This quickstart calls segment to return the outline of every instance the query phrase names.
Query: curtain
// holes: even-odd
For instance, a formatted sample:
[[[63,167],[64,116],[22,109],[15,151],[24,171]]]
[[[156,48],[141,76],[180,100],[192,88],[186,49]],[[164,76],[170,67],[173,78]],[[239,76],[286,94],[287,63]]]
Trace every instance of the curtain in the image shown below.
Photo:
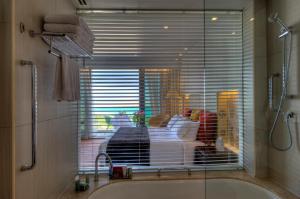
[[[178,68],[172,68],[170,69],[169,69],[165,72],[161,73],[161,101],[162,113],[167,114],[171,116],[182,113],[182,104],[183,106],[182,100],[183,100],[180,89],[180,69]]]
[[[145,72],[145,107],[146,115],[153,116],[159,115],[161,107],[160,90],[161,83],[160,82],[160,76],[161,70],[151,69],[146,69]]]

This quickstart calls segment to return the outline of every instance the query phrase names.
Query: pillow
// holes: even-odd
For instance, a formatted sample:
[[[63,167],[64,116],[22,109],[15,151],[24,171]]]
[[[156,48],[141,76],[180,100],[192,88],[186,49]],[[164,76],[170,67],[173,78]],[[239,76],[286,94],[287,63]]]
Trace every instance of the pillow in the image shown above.
[[[189,129],[190,121],[182,119],[178,119],[180,120],[177,120],[171,129],[171,133],[174,135],[178,135],[176,136],[181,139],[183,136]]]
[[[170,119],[170,116],[168,115],[164,115],[162,118],[162,120],[160,126],[161,127],[166,127]]]
[[[199,121],[200,110],[194,109],[193,109],[191,113],[190,119],[195,122],[195,121]]]
[[[167,126],[168,128],[172,128],[174,126],[175,122],[181,118],[182,117],[178,115],[174,115],[168,123]]]
[[[217,124],[218,120],[217,118],[217,114],[212,112],[206,111],[205,112],[201,112],[199,117],[200,125],[197,137],[197,139],[204,143],[209,145],[215,143],[217,136]]]
[[[181,139],[191,141],[195,141],[197,137],[198,132],[200,124],[200,122],[195,122],[189,121],[188,125],[189,124],[187,131],[184,131],[186,132],[182,135]]]

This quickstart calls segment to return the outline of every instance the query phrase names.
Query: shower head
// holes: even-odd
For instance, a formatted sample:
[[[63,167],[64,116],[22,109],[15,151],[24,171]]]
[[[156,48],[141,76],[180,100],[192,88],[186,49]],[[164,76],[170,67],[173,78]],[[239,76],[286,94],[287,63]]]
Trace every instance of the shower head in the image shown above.
[[[273,13],[268,17],[268,21],[271,23],[275,23],[279,17],[278,18],[278,13]]]
[[[278,13],[273,13],[268,17],[268,21],[271,23],[278,23],[281,27],[281,32],[279,36],[279,38],[283,37],[289,34],[290,33],[290,29],[286,26],[280,18],[279,19]]]

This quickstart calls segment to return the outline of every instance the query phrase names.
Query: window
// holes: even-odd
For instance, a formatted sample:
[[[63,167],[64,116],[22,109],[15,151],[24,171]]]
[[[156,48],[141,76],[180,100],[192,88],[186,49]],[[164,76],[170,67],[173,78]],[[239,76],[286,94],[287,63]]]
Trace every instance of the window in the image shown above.
[[[133,114],[139,110],[139,70],[128,70],[120,69],[116,70],[102,69],[91,69],[89,70],[82,70],[81,75],[81,84],[85,86],[81,90],[82,96],[81,101],[84,101],[81,104],[81,130],[82,136],[95,137],[100,137],[107,136],[107,133],[111,133],[114,129],[113,122],[116,125],[126,125],[131,126],[130,121],[132,121]],[[116,124],[118,121],[113,121],[114,118],[121,113],[130,117],[127,124],[124,120],[119,122],[124,122],[124,124]]]
[[[80,156],[80,170],[93,170],[95,157],[100,150],[109,153],[113,158],[114,163],[128,164],[138,168],[189,167],[202,168],[235,168],[243,166],[243,126],[244,79],[249,73],[243,69],[243,56],[242,13],[237,11],[208,11],[179,14],[165,13],[152,14],[148,13],[115,14],[108,13],[96,14],[83,14],[90,27],[94,31],[96,38],[94,49],[94,59],[86,61],[86,65],[81,72],[80,132],[81,131],[79,152]],[[210,19],[218,15],[217,21]],[[167,25],[168,29],[163,28]]]

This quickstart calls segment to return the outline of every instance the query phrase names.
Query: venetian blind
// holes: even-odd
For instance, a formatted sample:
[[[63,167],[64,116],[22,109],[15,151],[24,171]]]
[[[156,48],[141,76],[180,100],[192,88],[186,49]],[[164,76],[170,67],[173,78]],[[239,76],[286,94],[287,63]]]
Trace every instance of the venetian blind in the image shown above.
[[[176,12],[150,12],[108,13],[87,12],[81,11],[82,15],[95,35],[94,56],[92,60],[86,60],[85,66],[81,70],[80,133],[79,142],[79,165],[81,170],[92,170],[94,165],[95,157],[99,151],[107,152],[112,158],[115,164],[126,164],[138,168],[181,168],[185,167],[198,168],[234,168],[242,166],[243,152],[243,108],[244,84],[243,55],[242,12],[236,11]]]

